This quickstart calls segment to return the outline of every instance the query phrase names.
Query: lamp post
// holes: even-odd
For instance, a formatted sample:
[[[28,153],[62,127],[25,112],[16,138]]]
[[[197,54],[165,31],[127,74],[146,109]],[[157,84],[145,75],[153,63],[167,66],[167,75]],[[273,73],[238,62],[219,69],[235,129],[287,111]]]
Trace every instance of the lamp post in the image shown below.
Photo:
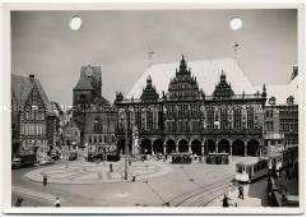
[[[126,122],[125,139],[125,162],[124,179],[127,180],[128,180],[128,167],[127,156],[129,143],[128,132],[129,132],[130,114],[129,108],[127,108],[126,111]]]

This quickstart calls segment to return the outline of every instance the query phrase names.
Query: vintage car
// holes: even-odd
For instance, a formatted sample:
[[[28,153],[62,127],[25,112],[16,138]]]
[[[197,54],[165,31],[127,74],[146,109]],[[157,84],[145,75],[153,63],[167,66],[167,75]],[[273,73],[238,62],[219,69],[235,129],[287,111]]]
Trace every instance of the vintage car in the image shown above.
[[[12,167],[12,169],[17,169],[21,167],[22,165],[22,159],[19,157],[14,157],[12,161],[12,165],[11,163]]]
[[[14,156],[14,158],[12,160],[12,169],[15,169],[25,167],[29,167],[34,166],[34,165],[36,162],[36,155],[34,154],[29,154],[25,155],[19,155]]]
[[[69,161],[73,161],[77,159],[77,153],[75,152],[70,152],[69,155],[68,159]]]
[[[38,164],[41,166],[50,165],[54,163],[54,160],[50,157],[43,157],[38,160]]]
[[[172,156],[172,163],[186,164],[190,164],[192,162],[192,158],[190,153],[173,153]]]

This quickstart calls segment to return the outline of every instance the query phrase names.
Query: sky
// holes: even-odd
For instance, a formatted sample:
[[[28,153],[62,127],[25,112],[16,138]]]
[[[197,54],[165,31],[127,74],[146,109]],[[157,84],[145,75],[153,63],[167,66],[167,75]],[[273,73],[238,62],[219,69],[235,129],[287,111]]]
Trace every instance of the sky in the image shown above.
[[[72,102],[72,90],[79,79],[81,65],[100,65],[102,70],[102,92],[107,99],[114,100],[116,91],[120,91],[126,94],[133,86],[149,64],[175,62],[179,63],[180,58],[183,53],[188,61],[204,59],[215,59],[231,57],[236,57],[241,68],[255,85],[274,83],[288,83],[291,71],[291,66],[297,63],[298,50],[297,37],[297,11],[293,9],[264,9],[226,10],[198,9],[193,10],[99,11],[20,11],[11,13],[11,25],[12,73],[26,75],[33,74],[40,80],[50,100],[55,101],[64,106],[69,106]],[[82,19],[82,25],[79,31],[74,31],[69,28],[69,21],[77,13]],[[241,29],[234,31],[229,26],[230,19],[238,15],[242,19],[243,25]],[[233,47],[235,42],[240,45],[240,49],[235,53]],[[149,59],[149,51],[154,51],[154,55]]]

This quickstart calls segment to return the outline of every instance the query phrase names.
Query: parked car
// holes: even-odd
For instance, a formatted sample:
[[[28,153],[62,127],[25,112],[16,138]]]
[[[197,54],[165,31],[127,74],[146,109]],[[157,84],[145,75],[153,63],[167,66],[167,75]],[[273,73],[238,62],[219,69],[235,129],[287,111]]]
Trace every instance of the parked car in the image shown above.
[[[54,149],[54,150],[51,151],[50,155],[53,160],[59,160],[60,158],[60,153]]]
[[[40,159],[39,159],[38,163],[40,163],[38,164],[42,166],[49,165],[50,165],[54,163],[54,160],[50,157],[44,157]]]
[[[77,159],[77,153],[75,152],[71,152],[69,155],[69,156],[68,160],[71,161],[73,161]]]
[[[22,165],[22,161],[20,157],[14,157],[12,161],[12,162],[11,166],[12,164],[12,169],[17,169],[21,167]]]
[[[18,155],[14,156],[13,160],[12,161],[12,169],[16,169],[18,168],[34,166],[34,165],[36,162],[36,155],[34,154],[27,154],[25,155]]]
[[[172,163],[179,164],[190,164],[192,161],[191,154],[189,153],[176,153],[172,154]]]

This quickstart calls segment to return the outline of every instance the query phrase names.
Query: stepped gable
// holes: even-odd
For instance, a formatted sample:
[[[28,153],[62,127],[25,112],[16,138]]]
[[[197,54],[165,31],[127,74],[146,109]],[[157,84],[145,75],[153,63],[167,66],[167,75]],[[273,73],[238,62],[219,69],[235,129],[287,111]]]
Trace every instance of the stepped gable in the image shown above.
[[[150,76],[147,79],[146,86],[143,90],[143,91],[140,97],[142,101],[155,101],[159,98],[159,94],[156,91],[155,87],[153,87],[152,82],[152,80]]]
[[[133,98],[140,98],[143,89],[146,84],[146,79],[150,76],[154,83],[155,88],[157,93],[161,96],[163,92],[167,93],[169,88],[169,83],[171,82],[175,83],[177,80],[171,81],[176,77],[176,73],[184,72],[188,73],[190,67],[190,72],[191,76],[196,77],[196,79],[199,89],[204,92],[206,96],[211,96],[215,89],[215,85],[219,83],[220,79],[220,73],[222,68],[226,72],[226,76],[227,80],[231,81],[231,88],[235,94],[242,94],[243,92],[246,94],[253,94],[262,88],[257,89],[254,87],[250,80],[242,70],[236,60],[232,58],[224,58],[222,59],[210,59],[204,60],[188,61],[188,68],[186,61],[182,62],[181,66],[183,70],[176,70],[177,66],[177,62],[173,63],[154,64],[145,69],[144,73],[140,77],[135,83],[128,93],[128,94],[124,97],[128,99]],[[186,71],[184,68],[186,65]]]
[[[200,93],[198,84],[197,83],[196,77],[191,75],[191,69],[187,69],[187,64],[185,59],[183,55],[182,54],[182,58],[180,62],[179,70],[176,69],[175,76],[174,78],[170,80],[168,88],[169,99],[192,99],[200,97]]]
[[[234,95],[234,91],[232,90],[231,86],[226,80],[226,76],[223,70],[222,70],[220,78],[220,82],[217,84],[213,93],[213,97],[216,98],[230,98]]]

